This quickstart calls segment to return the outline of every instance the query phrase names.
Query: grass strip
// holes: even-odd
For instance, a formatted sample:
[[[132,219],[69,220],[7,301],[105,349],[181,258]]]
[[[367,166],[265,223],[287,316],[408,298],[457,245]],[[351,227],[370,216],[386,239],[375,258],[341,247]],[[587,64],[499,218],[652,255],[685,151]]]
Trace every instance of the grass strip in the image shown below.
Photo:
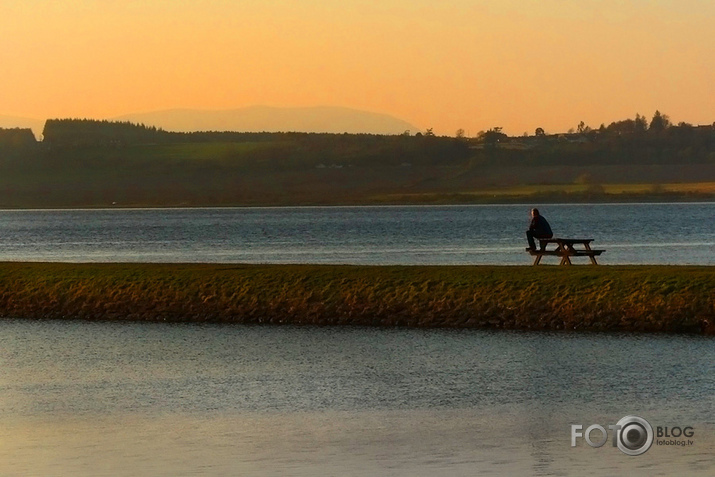
[[[715,267],[675,266],[542,266],[388,266],[181,264],[85,264],[0,262],[0,317],[8,318],[247,323],[483,328],[549,330],[629,331],[715,334]]]

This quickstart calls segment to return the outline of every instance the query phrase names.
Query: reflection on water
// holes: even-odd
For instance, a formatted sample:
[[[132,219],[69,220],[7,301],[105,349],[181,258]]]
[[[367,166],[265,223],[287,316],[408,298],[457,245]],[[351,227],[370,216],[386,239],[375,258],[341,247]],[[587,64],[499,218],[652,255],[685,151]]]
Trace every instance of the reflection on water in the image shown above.
[[[475,475],[479,474],[594,475],[629,473],[633,475],[713,475],[715,383],[713,342],[710,338],[677,336],[520,333],[456,330],[219,326],[0,321],[0,413],[0,475]],[[654,447],[643,457],[630,457],[613,448],[570,447],[570,424],[614,423],[628,413],[643,416],[655,426],[693,425],[696,445],[685,448]]]
[[[530,264],[532,259],[524,252],[529,205],[488,205],[482,206],[313,207],[198,209],[0,211],[0,260],[49,261],[201,262],[407,264]],[[604,264],[647,263],[672,264],[715,264],[715,230],[712,226],[715,203],[683,204],[592,204],[548,205],[540,207],[557,236],[594,238],[594,246],[608,250],[600,259]]]

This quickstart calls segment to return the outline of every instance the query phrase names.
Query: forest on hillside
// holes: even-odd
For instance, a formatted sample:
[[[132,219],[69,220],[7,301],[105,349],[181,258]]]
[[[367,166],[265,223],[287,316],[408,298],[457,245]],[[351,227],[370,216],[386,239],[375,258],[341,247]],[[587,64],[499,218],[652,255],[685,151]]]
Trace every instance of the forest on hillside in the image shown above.
[[[268,145],[255,150],[257,162],[269,157],[280,160],[304,162],[308,166],[321,158],[339,163],[363,161],[371,165],[399,163],[406,161],[425,163],[453,162],[469,158],[484,162],[519,165],[652,163],[652,164],[709,162],[715,160],[715,125],[695,126],[686,123],[672,124],[667,116],[657,110],[650,121],[638,114],[632,119],[626,119],[592,129],[582,123],[567,133],[547,134],[539,127],[532,136],[507,136],[497,127],[481,133],[475,138],[466,138],[459,131],[455,137],[435,136],[429,129],[426,134],[389,136],[369,134],[271,133],[215,132],[178,133],[133,123],[72,119],[53,119],[46,122],[43,132],[43,142],[37,144],[39,152],[51,155],[64,151],[92,148],[122,148],[145,145],[220,143],[247,143]],[[28,130],[0,130],[0,146],[4,149],[19,147],[26,149],[32,138]]]
[[[548,134],[539,128],[531,135],[509,137],[496,127],[469,139],[459,132],[453,137],[437,136],[432,133],[392,135],[356,134],[211,132],[177,133],[139,124],[79,119],[55,119],[46,121],[42,141],[36,141],[30,129],[0,129],[0,207],[96,206],[115,205],[236,205],[437,202],[453,202],[517,200],[534,194],[547,200],[606,200],[610,193],[609,184],[646,184],[649,194],[668,199],[709,199],[715,195],[715,125],[671,124],[667,116],[657,112],[650,121],[640,115],[593,129],[581,123],[574,130],[560,134]],[[714,186],[672,193],[662,184],[712,182]]]

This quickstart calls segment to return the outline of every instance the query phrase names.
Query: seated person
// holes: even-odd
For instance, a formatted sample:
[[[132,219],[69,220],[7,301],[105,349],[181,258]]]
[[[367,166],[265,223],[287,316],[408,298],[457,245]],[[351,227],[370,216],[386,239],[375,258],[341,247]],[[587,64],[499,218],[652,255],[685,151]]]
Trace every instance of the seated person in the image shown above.
[[[528,251],[532,251],[536,250],[534,239],[547,238],[552,238],[553,234],[549,224],[545,218],[539,214],[538,209],[534,208],[531,211],[531,215],[532,219],[529,228],[526,232],[529,248],[525,249]],[[541,249],[545,248],[542,245]]]

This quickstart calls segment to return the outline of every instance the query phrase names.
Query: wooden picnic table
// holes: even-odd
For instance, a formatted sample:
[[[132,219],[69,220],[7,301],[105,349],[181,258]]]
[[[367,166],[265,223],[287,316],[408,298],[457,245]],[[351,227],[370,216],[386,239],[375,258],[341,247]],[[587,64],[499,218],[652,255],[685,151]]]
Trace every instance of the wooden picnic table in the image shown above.
[[[555,238],[542,239],[536,238],[540,243],[541,248],[535,250],[531,249],[527,249],[531,255],[535,257],[534,264],[538,266],[543,256],[557,256],[561,257],[560,265],[571,265],[571,257],[575,257],[588,256],[592,265],[598,265],[595,257],[602,254],[606,250],[595,250],[591,249],[590,244],[594,239],[577,239]],[[549,244],[556,244],[556,249],[548,250]],[[584,248],[576,248],[575,245],[582,245]]]

